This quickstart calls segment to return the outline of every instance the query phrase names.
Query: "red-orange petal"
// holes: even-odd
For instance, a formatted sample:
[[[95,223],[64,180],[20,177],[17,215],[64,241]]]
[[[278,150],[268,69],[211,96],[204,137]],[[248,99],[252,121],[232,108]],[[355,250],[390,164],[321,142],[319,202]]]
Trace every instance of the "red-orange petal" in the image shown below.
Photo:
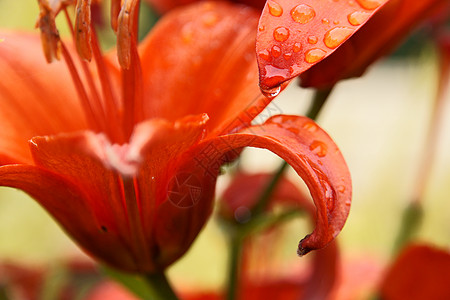
[[[115,232],[111,231],[105,232],[104,230],[109,224],[93,215],[88,199],[89,195],[79,186],[67,179],[54,173],[35,166],[18,165],[0,167],[0,185],[20,189],[28,194],[32,197],[49,212],[68,234],[71,237],[89,254],[109,263],[114,262],[115,265],[130,265],[134,264],[133,259],[128,250],[120,240]]]
[[[268,90],[279,85],[284,82],[297,76],[331,54],[364,24],[366,20],[382,7],[387,0],[370,0],[342,1],[316,0],[268,0],[261,16],[258,32],[256,49],[260,74],[260,85],[263,90]],[[360,13],[364,18],[359,17],[357,22],[348,17],[355,13]]]
[[[328,87],[333,85],[337,82],[342,79],[361,76],[370,65],[379,58],[387,54],[395,48],[408,34],[412,29],[423,21],[441,5],[448,5],[447,0],[390,0],[387,4],[382,7],[367,23],[346,42],[340,47],[329,57],[325,60],[315,65],[310,69],[301,74],[301,85],[305,87]]]
[[[248,123],[270,102],[261,95],[258,86],[258,75],[254,52],[258,12],[248,7],[222,2],[202,2],[172,12],[164,16],[142,43],[140,50],[142,64],[145,101],[145,118],[158,117],[170,120],[175,120],[189,114],[207,113],[211,119],[208,125],[209,131],[230,131],[244,123]]]
[[[387,272],[381,285],[380,292],[382,299],[390,300],[411,299],[409,300],[430,299],[450,299],[450,291],[449,287],[450,277],[450,254],[449,252],[426,245],[411,245],[402,251],[397,259]]]
[[[83,129],[87,126],[66,66],[60,62],[50,64],[46,63],[40,51],[33,51],[40,48],[40,37],[36,35],[14,32],[0,32],[0,38],[3,40],[0,45],[0,75],[2,79],[0,83],[0,118],[2,122],[2,129],[0,133],[0,165],[11,163],[32,163],[27,142],[31,137],[38,135],[46,135]]]
[[[316,124],[311,120],[304,117],[279,115],[271,118],[262,125],[249,127],[235,134],[231,134],[204,141],[198,147],[196,157],[205,165],[216,165],[222,158],[225,162],[228,157],[234,158],[241,148],[248,146],[268,149],[281,157],[291,165],[305,182],[309,189],[316,207],[316,227],[313,232],[300,242],[298,252],[301,256],[312,250],[322,248],[335,238],[344,225],[350,209],[352,189],[350,174],[343,157],[338,148],[329,136]]]

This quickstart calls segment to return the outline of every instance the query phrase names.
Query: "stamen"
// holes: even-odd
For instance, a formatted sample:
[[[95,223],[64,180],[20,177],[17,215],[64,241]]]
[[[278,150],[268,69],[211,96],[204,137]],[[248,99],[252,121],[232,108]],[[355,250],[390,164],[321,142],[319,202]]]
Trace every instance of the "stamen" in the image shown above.
[[[84,59],[90,61],[92,57],[91,38],[91,12],[90,10],[91,0],[78,0],[76,7],[76,19],[75,23],[76,31],[75,35],[76,37],[76,44],[79,55]]]
[[[143,119],[143,92],[142,71],[139,56],[137,49],[138,24],[140,0],[126,0],[119,15],[118,34],[118,42],[117,49],[119,62],[122,68],[123,88],[123,126],[126,138],[130,138],[134,125]]]
[[[41,40],[44,54],[46,59],[49,64],[55,59],[59,60],[60,56],[60,38],[59,33],[56,27],[55,20],[55,14],[49,5],[47,1],[39,1],[40,12],[36,27],[39,27],[41,32]]]
[[[94,130],[98,131],[100,130],[100,126],[98,123],[99,120],[97,119],[92,107],[85,89],[71,57],[70,54],[62,41],[61,42],[61,47],[63,56],[70,73],[81,102],[81,104],[85,113],[87,120],[90,125]]]
[[[146,241],[140,208],[140,203],[138,195],[139,194],[137,180],[133,177],[119,176],[119,183],[122,188],[124,202],[126,205],[126,209],[127,217],[130,229],[130,233],[133,240],[133,247],[137,257],[144,258],[148,260],[143,264],[149,264],[149,254],[148,256],[149,250]]]
[[[119,14],[121,10],[121,0],[111,0],[111,26],[114,31],[117,32],[118,24],[118,20]]]
[[[125,70],[129,69],[131,61],[131,53],[132,41],[137,39],[138,20],[140,0],[125,0],[119,15],[118,20],[117,43],[118,59],[121,66]]]

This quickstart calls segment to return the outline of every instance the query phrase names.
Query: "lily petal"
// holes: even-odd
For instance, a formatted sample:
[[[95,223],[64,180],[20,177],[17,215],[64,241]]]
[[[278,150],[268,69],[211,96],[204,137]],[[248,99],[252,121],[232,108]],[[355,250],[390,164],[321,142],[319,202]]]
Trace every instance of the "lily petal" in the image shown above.
[[[450,298],[450,290],[447,283],[450,282],[450,254],[449,252],[426,245],[412,245],[405,248],[387,272],[381,285],[380,292],[380,296],[384,299],[394,300],[407,299],[415,300],[424,299],[446,299]]]
[[[382,7],[367,23],[346,42],[333,53],[330,57],[323,61],[318,63],[301,75],[301,85],[304,87],[327,87],[331,86],[341,79],[361,76],[370,65],[379,58],[391,52],[407,35],[412,29],[423,21],[441,5],[448,5],[448,0],[424,0],[420,1],[410,0],[390,0],[387,4]],[[380,29],[388,24],[388,29],[382,30]]]
[[[30,49],[39,49],[41,44],[38,36],[23,33],[1,32],[0,36],[3,40],[0,49],[0,75],[2,79],[0,85],[0,118],[2,122],[2,129],[0,133],[0,165],[8,163],[32,163],[26,141],[37,135],[46,135],[64,131],[71,131],[83,129],[87,126],[79,104],[69,75],[64,65],[57,63],[48,65],[38,51],[30,51]]]
[[[362,0],[350,1],[308,0],[268,0],[261,16],[257,38],[256,50],[258,55],[258,62],[260,74],[260,85],[263,90],[269,90],[297,76],[335,51],[338,47],[361,27],[376,11],[382,7],[387,0]],[[351,17],[358,14],[357,18]]]
[[[209,133],[214,132],[230,131],[246,122],[250,122],[270,102],[260,94],[258,86],[258,74],[254,55],[255,39],[255,32],[258,20],[258,12],[250,8],[223,2],[202,2],[167,14],[154,28],[144,41],[140,50],[143,69],[144,94],[146,98],[145,118],[157,117],[174,120],[189,114],[207,113],[211,119],[208,125]],[[240,120],[239,125],[232,122],[238,119]]]
[[[196,156],[203,164],[215,165],[221,158],[224,162],[230,157],[234,157],[241,148],[249,146],[267,149],[278,155],[291,165],[305,182],[309,189],[316,207],[316,227],[313,232],[300,242],[298,252],[301,256],[312,250],[322,248],[335,238],[345,224],[350,208],[352,191],[350,174],[343,157],[339,150],[327,133],[311,120],[305,117],[279,115],[271,118],[262,125],[249,127],[235,134],[226,135],[204,141],[198,145]]]
[[[101,257],[106,260],[116,262],[120,265],[126,265],[133,264],[133,258],[126,254],[130,253],[123,244],[116,242],[119,240],[114,232],[104,232],[105,223],[91,215],[91,209],[86,201],[87,196],[80,188],[69,181],[53,173],[34,166],[20,165],[0,166],[0,185],[20,189],[28,194],[32,197],[50,213],[59,223],[62,227],[85,251],[94,256]]]

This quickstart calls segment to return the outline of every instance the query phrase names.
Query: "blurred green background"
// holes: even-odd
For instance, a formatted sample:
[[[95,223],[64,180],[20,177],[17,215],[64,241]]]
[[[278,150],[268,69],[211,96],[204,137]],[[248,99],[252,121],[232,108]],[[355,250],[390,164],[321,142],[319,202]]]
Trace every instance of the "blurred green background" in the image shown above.
[[[383,261],[389,258],[400,223],[403,210],[410,200],[417,175],[420,155],[425,147],[424,140],[436,91],[438,64],[433,46],[425,46],[416,55],[381,61],[375,65],[361,78],[346,81],[338,85],[320,116],[318,123],[324,127],[340,147],[349,165],[353,177],[354,196],[350,216],[339,239],[344,259],[360,256],[371,257]],[[32,200],[22,193],[11,189],[0,188],[0,260],[32,264],[52,263],[71,257],[83,255],[43,210]],[[425,216],[417,238],[450,249],[450,108],[447,101],[444,113],[446,117],[440,133],[438,149],[426,187],[424,200]],[[226,243],[216,222],[212,221],[185,257],[170,269],[170,276],[176,281],[213,286],[219,285],[223,282],[226,259]],[[36,0],[0,1],[0,24],[2,28],[27,30],[37,32],[34,27],[38,13]],[[312,91],[299,88],[293,85],[272,104],[276,111],[298,114],[305,111],[312,95]],[[249,149],[242,156],[241,166],[247,171],[276,170],[280,159],[265,151]],[[285,248],[287,258],[301,265],[302,261],[296,257],[297,242],[309,231],[305,222],[300,220],[289,225]],[[219,182],[218,193],[229,179],[225,176]],[[290,176],[297,180],[296,174],[289,172]]]

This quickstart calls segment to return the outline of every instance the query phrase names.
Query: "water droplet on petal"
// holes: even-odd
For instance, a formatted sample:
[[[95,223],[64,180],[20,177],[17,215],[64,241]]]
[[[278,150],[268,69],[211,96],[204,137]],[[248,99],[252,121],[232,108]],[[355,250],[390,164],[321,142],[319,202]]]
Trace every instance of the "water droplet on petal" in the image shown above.
[[[324,42],[327,47],[333,49],[337,47],[342,44],[342,42],[348,38],[354,31],[353,29],[344,27],[337,27],[330,30],[325,34],[324,38]]]
[[[315,44],[319,41],[318,40],[317,36],[309,36],[308,38],[308,42],[311,44]]]
[[[338,25],[340,22],[338,20],[334,20],[333,23],[333,24]]]
[[[309,63],[314,63],[319,61],[325,57],[326,53],[324,50],[316,48],[315,48],[306,52],[305,57],[305,61]]]
[[[322,20],[322,24],[327,25],[329,24],[329,20],[327,18],[323,18]]]
[[[310,132],[315,132],[318,128],[316,124],[312,122],[306,122],[303,126],[303,128]]]
[[[279,17],[282,15],[283,11],[281,5],[273,1],[269,1],[267,4],[269,9],[269,12],[272,16]]]
[[[279,47],[275,45],[274,45],[271,50],[271,53],[274,58],[275,56],[275,58],[280,56],[281,55],[281,51],[280,47]]]
[[[274,39],[277,41],[282,42],[286,41],[289,37],[290,33],[289,29],[288,29],[285,27],[279,27],[275,29],[273,33]]]
[[[356,26],[363,24],[369,17],[370,15],[370,13],[360,11],[356,11],[348,15],[348,20],[351,25]]]
[[[264,49],[266,50],[262,50],[258,52],[258,56],[267,61],[270,61],[272,59],[268,50]]]
[[[301,4],[294,7],[291,11],[291,16],[294,21],[298,23],[305,24],[309,22],[314,18],[316,14],[314,10],[311,6],[305,4]]]
[[[258,28],[259,31],[261,32],[265,30],[265,27],[262,25],[261,24]]]
[[[351,201],[352,200],[348,199],[345,201],[345,205],[347,206],[351,206]]]
[[[312,142],[309,148],[315,154],[320,157],[322,157],[326,156],[327,152],[327,145],[324,143],[320,141],[317,140]]]
[[[292,50],[296,53],[297,53],[301,50],[302,46],[302,44],[298,42],[297,42],[295,43],[294,44]]]
[[[263,89],[261,90],[264,96],[268,98],[273,98],[277,96],[280,92],[281,91],[281,87],[279,86],[271,89]]]
[[[286,53],[284,54],[283,55],[283,56],[285,60],[289,60],[292,56],[292,53]]]
[[[360,5],[362,7],[369,10],[373,10],[377,8],[382,4],[383,0],[356,0]]]
[[[341,193],[344,193],[346,189],[345,186],[341,185],[337,187],[337,191]]]
[[[335,206],[335,193],[331,186],[325,181],[323,180],[322,179],[320,183],[325,190],[325,194],[327,209],[329,213],[333,211]]]
[[[348,3],[349,6],[354,6],[355,4],[356,3],[352,0],[349,0]]]

